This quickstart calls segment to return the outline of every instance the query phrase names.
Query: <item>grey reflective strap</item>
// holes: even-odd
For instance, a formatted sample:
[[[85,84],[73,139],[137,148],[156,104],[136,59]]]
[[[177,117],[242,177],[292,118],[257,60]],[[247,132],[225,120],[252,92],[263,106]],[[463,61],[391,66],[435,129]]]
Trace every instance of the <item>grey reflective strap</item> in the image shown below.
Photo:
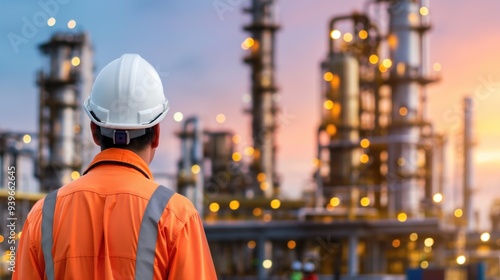
[[[45,197],[44,204],[42,210],[42,229],[41,233],[42,237],[41,244],[45,262],[45,273],[48,280],[55,280],[54,267],[54,263],[52,254],[53,240],[53,228],[54,214],[57,197],[57,189],[51,192]]]
[[[137,248],[136,261],[135,279],[142,280],[153,279],[154,264],[156,248],[158,228],[158,223],[170,198],[176,193],[172,190],[160,185],[156,189],[153,193],[146,207],[141,223]]]

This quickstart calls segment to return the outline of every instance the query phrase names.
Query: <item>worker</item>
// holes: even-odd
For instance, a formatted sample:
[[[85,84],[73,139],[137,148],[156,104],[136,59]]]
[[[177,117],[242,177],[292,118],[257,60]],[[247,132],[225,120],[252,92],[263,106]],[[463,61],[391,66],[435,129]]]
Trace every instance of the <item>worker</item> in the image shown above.
[[[315,272],[315,267],[314,263],[310,262],[306,262],[303,266],[303,273],[304,275],[303,280],[318,280],[318,277],[316,273]]]
[[[169,108],[169,102],[164,96],[162,83],[155,69],[145,60],[137,54],[125,54],[104,67],[95,79],[91,94],[84,104],[84,109],[91,120],[90,125],[94,141],[101,149],[81,177],[52,192],[33,206],[25,223],[17,254],[17,265],[13,276],[14,280],[111,279],[168,279],[172,280],[197,279],[208,280],[217,279],[211,255],[199,214],[188,199],[155,182],[149,167],[160,141],[160,122],[165,116]]]
[[[297,261],[292,262],[292,272],[290,276],[290,280],[301,280],[303,279],[302,268],[302,264],[300,261],[296,260]]]

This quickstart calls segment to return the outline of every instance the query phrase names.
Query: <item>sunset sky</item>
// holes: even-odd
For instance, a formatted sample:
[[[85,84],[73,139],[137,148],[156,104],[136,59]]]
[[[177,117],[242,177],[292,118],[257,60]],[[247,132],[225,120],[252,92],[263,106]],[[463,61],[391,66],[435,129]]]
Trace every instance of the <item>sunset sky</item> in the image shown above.
[[[24,1],[1,1],[0,6],[0,95],[4,98],[0,105],[0,129],[14,131],[20,130],[37,132],[38,92],[35,82],[36,71],[42,67],[42,58],[36,46],[49,39],[55,31],[67,31],[66,23],[73,18],[77,23],[75,30],[90,33],[95,52],[94,61],[96,71],[123,53],[130,52],[139,53],[160,71],[166,95],[171,102],[171,112],[162,125],[162,145],[152,166],[152,171],[174,173],[179,154],[179,141],[172,135],[181,125],[172,120],[173,112],[182,112],[184,116],[199,115],[207,129],[227,129],[243,136],[243,144],[250,144],[250,118],[242,112],[246,107],[241,97],[249,92],[250,69],[241,61],[244,53],[240,46],[247,35],[241,28],[251,17],[242,13],[242,8],[249,5],[247,0],[139,1],[103,1],[57,0]],[[460,176],[454,169],[456,163],[454,141],[461,129],[461,105],[464,95],[472,95],[476,101],[474,116],[477,144],[475,148],[475,207],[481,211],[482,228],[486,229],[487,214],[492,200],[500,195],[500,112],[500,1],[492,0],[430,0],[431,34],[431,63],[439,62],[442,66],[440,83],[429,85],[428,107],[430,119],[434,122],[436,130],[449,136],[447,186],[445,197],[452,207],[459,206],[457,199],[460,188],[455,178]],[[355,0],[282,0],[278,2],[279,22],[282,26],[276,37],[277,82],[280,89],[282,111],[290,116],[289,121],[279,129],[278,172],[282,175],[284,195],[297,198],[303,188],[310,183],[315,146],[314,133],[317,129],[320,111],[320,62],[326,55],[328,20],[334,16],[363,10],[365,1]],[[37,28],[33,35],[17,44],[11,42],[12,34],[23,36],[23,25],[35,16],[49,13],[39,3],[52,3],[56,24],[52,27],[45,25]],[[220,113],[226,114],[227,122],[218,125],[214,117]],[[216,7],[224,2],[229,9],[219,13]]]

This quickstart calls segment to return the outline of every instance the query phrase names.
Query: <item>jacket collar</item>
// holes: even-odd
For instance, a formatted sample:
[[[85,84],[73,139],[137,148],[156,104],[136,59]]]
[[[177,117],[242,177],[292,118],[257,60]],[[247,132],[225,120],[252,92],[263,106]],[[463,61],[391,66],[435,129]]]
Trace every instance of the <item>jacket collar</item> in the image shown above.
[[[84,172],[83,174],[85,174],[95,167],[99,165],[108,164],[112,165],[114,164],[123,166],[127,166],[133,168],[137,170],[143,174],[150,179],[154,179],[148,165],[142,158],[135,153],[129,150],[116,148],[109,148],[97,154],[91,163]]]

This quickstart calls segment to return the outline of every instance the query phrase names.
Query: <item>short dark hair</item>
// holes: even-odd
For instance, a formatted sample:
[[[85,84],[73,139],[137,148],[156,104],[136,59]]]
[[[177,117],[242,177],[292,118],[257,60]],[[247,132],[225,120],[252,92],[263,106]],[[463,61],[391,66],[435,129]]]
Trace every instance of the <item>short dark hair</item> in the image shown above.
[[[128,145],[118,144],[113,144],[113,139],[102,135],[101,130],[98,125],[96,131],[96,136],[100,143],[101,151],[109,148],[118,148],[131,150],[138,151],[142,150],[152,143],[153,139],[154,139],[155,135],[154,127],[146,128],[145,130],[145,134],[141,136],[134,138],[130,139],[130,143]]]

